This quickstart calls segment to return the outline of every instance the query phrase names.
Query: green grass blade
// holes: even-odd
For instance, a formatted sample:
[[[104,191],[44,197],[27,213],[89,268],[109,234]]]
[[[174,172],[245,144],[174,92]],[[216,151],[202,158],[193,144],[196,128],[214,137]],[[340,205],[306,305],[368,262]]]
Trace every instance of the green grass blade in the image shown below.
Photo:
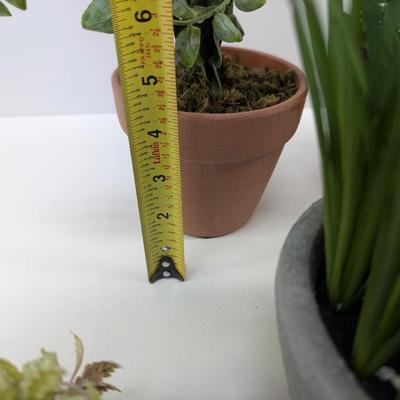
[[[11,14],[7,7],[0,1],[0,17],[5,16],[11,16]]]
[[[334,66],[335,96],[338,123],[336,132],[332,132],[332,136],[336,136],[340,146],[340,166],[335,167],[341,172],[341,208],[337,211],[336,218],[339,222],[335,250],[333,273],[329,283],[331,287],[331,299],[338,307],[342,307],[343,277],[347,264],[351,239],[356,226],[357,212],[359,208],[363,178],[362,157],[359,140],[362,128],[363,111],[365,107],[364,103],[360,101],[362,90],[361,84],[357,77],[357,71],[348,61],[351,57],[351,47],[347,46],[348,34],[347,24],[351,24],[351,20],[343,12],[338,2],[329,2],[330,22],[329,32],[332,36],[329,51],[329,59]]]
[[[381,268],[380,268],[385,257],[386,241],[389,232],[390,218],[390,212],[387,212],[381,223],[375,248],[371,271],[366,290],[366,294],[357,328],[356,335],[353,347],[353,363],[357,371],[361,370],[370,357],[373,351],[373,345],[376,331],[375,327],[385,304],[385,297],[377,297],[378,293],[380,280]]]
[[[399,331],[378,350],[374,353],[372,357],[368,362],[359,372],[360,376],[370,376],[376,372],[379,368],[387,363],[392,360],[394,355],[400,352],[400,331]]]
[[[27,5],[26,0],[5,0],[10,4],[11,4],[17,8],[21,10],[25,10],[27,9]]]
[[[311,94],[315,119],[317,130],[323,170],[323,176],[324,192],[331,194],[325,196],[324,209],[325,252],[326,256],[327,272],[329,276],[333,258],[333,252],[332,243],[333,233],[332,229],[333,225],[332,213],[334,196],[334,189],[333,191],[335,176],[333,162],[329,141],[329,136],[327,136],[323,113],[325,106],[321,97],[319,83],[318,74],[314,62],[310,43],[307,38],[304,10],[300,5],[298,0],[292,0],[294,18],[298,34],[298,41],[301,52]]]
[[[378,327],[375,341],[379,346],[383,341],[387,340],[389,335],[386,333],[393,333],[400,329],[400,319],[399,315],[400,305],[400,273],[399,271],[397,279],[390,292],[389,298],[386,306],[384,312],[382,319]]]
[[[364,229],[358,229],[354,238],[350,256],[354,264],[351,269],[348,269],[345,276],[346,288],[344,297],[346,301],[351,297],[353,292],[361,285],[368,272],[376,239],[383,210],[393,193],[393,187],[396,183],[396,171],[398,171],[400,162],[399,156],[400,152],[400,114],[396,112],[391,130],[389,143],[382,143],[381,153],[384,154],[376,170],[370,178],[368,187],[365,191],[364,196],[364,200],[361,206],[360,214],[357,225]],[[396,104],[398,109],[400,109],[400,77],[398,77],[397,87],[398,91]],[[395,203],[396,208],[400,206],[399,203]],[[397,64],[400,66],[400,59]]]

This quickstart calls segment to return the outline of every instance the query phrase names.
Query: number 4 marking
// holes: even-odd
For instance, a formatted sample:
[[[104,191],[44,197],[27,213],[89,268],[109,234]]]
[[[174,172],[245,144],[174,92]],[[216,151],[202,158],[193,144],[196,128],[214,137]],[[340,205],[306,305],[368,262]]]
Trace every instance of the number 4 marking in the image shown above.
[[[159,136],[161,133],[161,131],[157,129],[152,131],[147,132],[148,135],[151,136],[155,138],[159,138]]]

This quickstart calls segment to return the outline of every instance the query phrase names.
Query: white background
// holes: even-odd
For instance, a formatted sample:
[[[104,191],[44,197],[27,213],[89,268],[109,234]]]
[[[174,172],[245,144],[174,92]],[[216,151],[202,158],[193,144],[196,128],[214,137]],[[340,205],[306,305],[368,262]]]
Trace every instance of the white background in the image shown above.
[[[106,400],[289,400],[280,351],[276,321],[274,280],[280,249],[289,230],[299,216],[321,193],[316,141],[311,110],[306,110],[298,131],[286,146],[266,191],[252,219],[241,229],[227,236],[208,240],[185,236],[187,281],[162,280],[153,285],[148,284],[127,139],[121,132],[115,115],[0,118],[0,180],[3,189],[0,198],[0,357],[13,361],[18,365],[37,357],[41,347],[58,353],[62,365],[71,373],[74,354],[70,330],[80,335],[86,344],[86,362],[107,359],[115,360],[125,368],[109,381],[122,389],[122,394],[107,394]]]
[[[13,18],[0,18],[0,116],[78,114],[110,113],[114,111],[110,83],[110,76],[116,65],[113,36],[85,31],[80,27],[80,17],[90,0],[28,0],[29,11],[24,13],[15,10]],[[299,64],[296,39],[291,18],[289,3],[284,0],[269,0],[263,9],[250,13],[236,12],[246,32],[242,46],[270,52]]]

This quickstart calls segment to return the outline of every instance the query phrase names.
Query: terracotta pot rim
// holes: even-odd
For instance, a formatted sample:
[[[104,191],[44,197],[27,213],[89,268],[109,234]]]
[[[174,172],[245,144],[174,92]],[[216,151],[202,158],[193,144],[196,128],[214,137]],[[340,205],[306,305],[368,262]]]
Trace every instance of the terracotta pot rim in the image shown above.
[[[298,82],[298,88],[296,93],[288,99],[276,105],[257,110],[232,113],[204,113],[179,111],[180,118],[186,118],[202,120],[203,119],[211,120],[215,121],[241,119],[253,119],[257,117],[262,117],[275,115],[286,111],[296,106],[307,97],[308,90],[307,81],[304,73],[300,68],[282,58],[268,53],[256,50],[232,46],[223,46],[223,50],[237,51],[243,54],[248,53],[258,54],[259,56],[279,63],[287,67],[287,70],[293,70],[297,76]]]

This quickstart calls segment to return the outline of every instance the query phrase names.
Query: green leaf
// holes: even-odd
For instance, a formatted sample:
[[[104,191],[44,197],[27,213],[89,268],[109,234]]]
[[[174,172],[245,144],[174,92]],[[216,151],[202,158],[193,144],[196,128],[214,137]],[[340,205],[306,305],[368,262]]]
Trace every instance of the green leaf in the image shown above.
[[[16,367],[7,361],[0,359],[0,400],[18,400],[18,387],[21,376]]]
[[[256,10],[260,8],[266,4],[266,0],[235,0],[235,4],[238,9],[245,12],[250,12]]]
[[[97,391],[93,385],[89,383],[87,387],[87,392],[88,400],[101,400],[101,394]]]
[[[390,338],[387,342],[376,351],[366,365],[365,365],[361,375],[369,376],[373,374],[381,367],[386,364],[389,360],[393,359],[394,355],[400,351],[400,330],[394,336]],[[365,373],[363,372],[365,368]]]
[[[200,69],[204,77],[207,79],[207,74],[205,68],[205,63],[203,58],[202,57],[200,51],[196,60],[196,64]]]
[[[297,37],[299,46],[302,53],[303,62],[309,83],[310,90],[312,97],[313,111],[316,124],[319,143],[323,166],[325,172],[327,161],[327,142],[326,133],[324,129],[324,121],[322,111],[324,105],[322,103],[322,95],[319,89],[320,84],[319,81],[320,78],[313,58],[311,45],[307,39],[308,37],[306,30],[305,22],[298,2],[294,1],[293,12],[295,22],[297,30]]]
[[[233,15],[234,7],[234,1],[232,1],[228,6],[226,10],[225,9],[225,14],[227,14],[229,16]]]
[[[25,364],[22,369],[22,379],[20,383],[20,400],[52,400],[59,389],[64,372],[58,362],[56,354],[47,352],[42,349],[42,356],[38,359]]]
[[[179,33],[176,39],[176,52],[179,60],[182,65],[187,68],[191,68],[195,63],[199,53],[201,38],[201,28],[191,25],[189,25]]]
[[[228,16],[222,13],[219,13],[214,16],[212,24],[213,26],[215,35],[221,40],[227,42],[239,42],[243,39],[243,35],[240,30],[239,30]]]
[[[174,17],[181,19],[188,19],[196,17],[199,14],[189,6],[186,0],[173,0],[173,13]]]
[[[400,308],[400,274],[399,272],[397,278],[392,288],[388,297],[387,303],[378,329],[378,333],[382,331],[382,332],[389,333],[396,331],[395,330],[400,328],[400,319],[398,316],[398,311]]]
[[[182,20],[178,19],[174,19],[173,24],[176,26],[184,26],[203,23],[205,20],[212,17],[218,13],[226,11],[226,7],[230,4],[231,0],[224,0],[218,4],[213,5],[205,7],[197,5],[193,6],[192,9],[196,14],[196,17],[191,18]]]
[[[219,38],[214,34],[213,36],[214,38],[214,45],[215,43],[214,50],[212,51],[210,51],[211,57],[211,61],[217,68],[218,69],[221,67],[223,59],[222,55],[221,46],[221,42]]]
[[[240,31],[243,36],[244,36],[244,30],[241,25],[236,16],[234,15],[230,15],[229,17],[238,30]]]
[[[111,16],[111,12],[108,0],[93,0],[85,11],[82,17],[82,21],[81,21],[83,28],[94,31],[106,33],[113,33],[112,23]]]
[[[200,24],[204,22],[204,20],[205,20],[211,17],[217,13],[221,11],[221,9],[217,6],[206,6],[208,7],[201,6],[195,5],[197,6],[193,6],[192,11],[196,14],[195,18],[193,22],[190,22],[191,24],[196,23]]]
[[[11,4],[19,9],[24,10],[28,9],[27,8],[26,0],[5,0],[10,4]]]
[[[371,374],[389,360],[394,354],[400,350],[400,344],[391,344],[391,339],[400,333],[400,320],[398,311],[400,303],[400,266],[399,262],[400,250],[398,243],[400,232],[400,190],[397,186],[391,201],[386,201],[385,214],[380,223],[380,229],[377,236],[374,255],[361,315],[357,330],[353,354],[354,363],[357,369],[363,374]],[[400,175],[400,162],[397,161],[397,179],[395,174],[396,168],[388,169],[393,176],[394,182],[398,182]],[[396,131],[398,135],[400,124]],[[396,343],[400,343],[398,338]]]
[[[11,16],[11,14],[7,7],[0,1],[0,16]]]
[[[221,96],[222,92],[222,83],[220,79],[219,73],[219,69],[218,67],[213,60],[211,60],[211,64],[214,76],[214,77],[215,78],[210,81],[211,91],[212,96],[217,98]]]

